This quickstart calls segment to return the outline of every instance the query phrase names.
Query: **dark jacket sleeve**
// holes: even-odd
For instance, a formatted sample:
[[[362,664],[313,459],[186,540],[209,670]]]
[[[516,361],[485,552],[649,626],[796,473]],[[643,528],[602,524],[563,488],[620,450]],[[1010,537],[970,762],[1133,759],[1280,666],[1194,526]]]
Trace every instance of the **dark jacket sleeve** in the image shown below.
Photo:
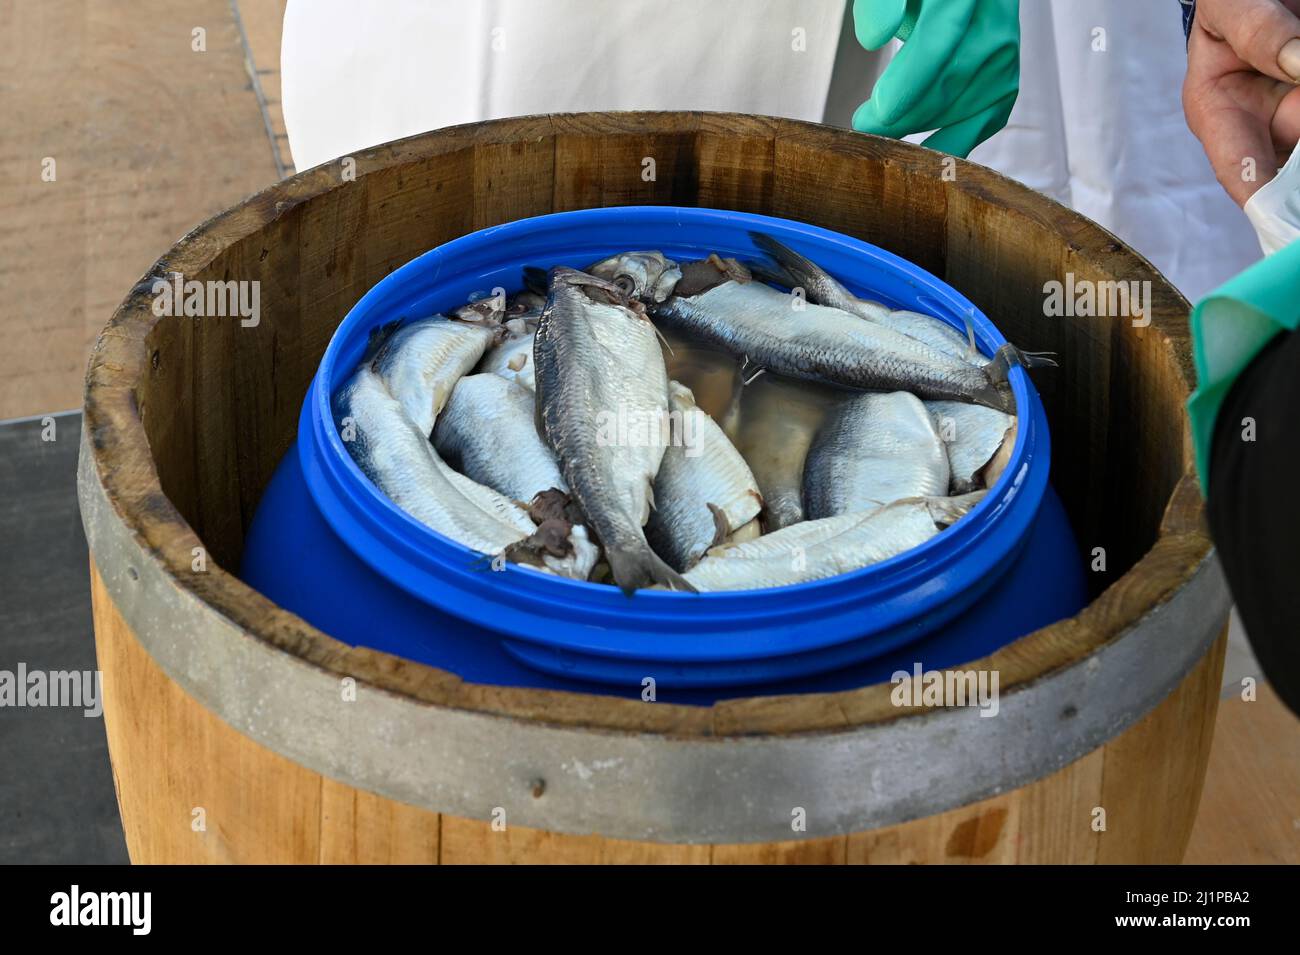
[[[1182,20],[1185,37],[1189,38],[1192,25],[1195,13],[1196,0],[1180,0],[1182,15]]]
[[[1263,674],[1290,710],[1300,715],[1300,508],[1295,507],[1296,479],[1300,467],[1300,331],[1283,331],[1275,336],[1236,379],[1217,416],[1210,455],[1207,511],[1211,534],[1240,617]]]

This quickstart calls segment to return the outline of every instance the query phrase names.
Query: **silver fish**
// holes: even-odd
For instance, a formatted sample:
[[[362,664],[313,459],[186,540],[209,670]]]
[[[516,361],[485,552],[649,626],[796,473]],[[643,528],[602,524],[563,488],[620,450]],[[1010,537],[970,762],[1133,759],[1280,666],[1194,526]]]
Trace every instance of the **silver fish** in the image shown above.
[[[336,422],[350,455],[375,486],[412,517],[441,534],[473,550],[530,565],[545,572],[584,580],[596,562],[598,550],[581,526],[569,528],[554,523],[544,529],[537,527],[523,510],[508,499],[454,471],[439,456],[367,360],[335,396],[333,404]]]
[[[946,496],[949,491],[950,468],[947,450],[925,405],[909,392],[865,393],[842,400],[830,413],[808,453],[803,482],[805,515],[811,520],[876,508],[904,498]]]
[[[913,338],[834,308],[807,303],[743,276],[743,265],[714,256],[702,263],[687,263],[674,296],[651,309],[656,319],[671,328],[702,338],[757,366],[792,377],[869,390],[907,390],[926,398],[959,400],[1003,408],[1009,398],[998,385],[1005,382],[1011,355],[1002,353],[987,366],[979,368],[935,350]]]
[[[648,302],[661,303],[670,295],[681,276],[681,272],[676,263],[657,251],[634,252],[622,253],[594,263],[586,269],[587,273],[614,283],[627,295]]]
[[[471,503],[450,480],[432,446],[369,365],[364,363],[334,398],[335,417],[348,452],[371,481],[398,506],[424,524],[474,550],[496,555],[525,536],[519,528]]]
[[[653,503],[653,483],[666,450],[658,429],[668,420],[668,382],[659,343],[651,323],[629,305],[626,293],[613,283],[560,266],[551,273],[550,290],[534,344],[538,406],[543,434],[559,459],[563,476],[604,549],[613,577],[626,594],[656,582],[687,591],[692,588],[651,549],[643,530]]]
[[[432,433],[435,419],[446,403],[457,381],[477,363],[496,334],[494,329],[486,325],[451,320],[437,315],[402,325],[387,338],[374,356],[372,365],[392,396],[399,401],[411,421],[426,437]]]
[[[729,434],[754,475],[765,504],[763,526],[770,532],[804,520],[802,489],[807,453],[827,414],[830,389],[764,374],[742,387],[734,403],[737,411],[724,417]]]
[[[899,332],[924,343],[935,350],[978,367],[984,367],[994,360],[979,351],[972,322],[966,318],[964,334],[942,319],[910,310],[892,310],[881,303],[856,296],[841,283],[806,257],[766,234],[751,231],[751,240],[773,260],[755,267],[755,274],[763,279],[791,288],[803,288],[809,301],[841,310]],[[1014,362],[1030,368],[1056,365],[1047,353],[1027,352],[1004,345]]]
[[[438,416],[433,435],[434,446],[447,463],[472,479],[518,502],[531,502],[536,495],[550,488],[568,491],[554,454],[541,438],[535,427],[535,401],[533,393],[521,385],[494,374],[483,373],[464,376],[456,385],[446,406]]]
[[[847,514],[799,523],[744,543],[717,547],[684,576],[701,591],[741,590],[783,586],[843,574],[879,562],[916,547],[965,515],[983,495],[984,491],[962,497],[907,499],[870,511]]]
[[[646,535],[656,552],[680,572],[695,564],[709,548],[724,541],[759,515],[763,501],[748,465],[715,421],[696,405],[692,391],[675,381],[669,383],[670,411],[676,415],[682,440],[672,442],[666,449],[654,485],[655,507],[646,526]]]
[[[981,472],[977,472],[976,479],[983,487],[990,488],[998,481],[1008,465],[1017,438],[1018,426],[1018,418],[1013,417],[1010,427],[997,451]]]
[[[960,494],[982,487],[991,486],[992,481],[986,481],[986,470],[1005,444],[1009,454],[1015,440],[1016,417],[996,410],[954,402],[932,401],[925,404],[940,438],[944,441],[951,470],[951,493]],[[994,481],[1005,465],[1005,460],[992,480]]]
[[[527,289],[508,297],[499,288],[493,294],[476,297],[466,304],[452,311],[451,315],[453,319],[489,327],[504,326],[517,319],[527,321],[534,327],[544,304],[545,296]]]

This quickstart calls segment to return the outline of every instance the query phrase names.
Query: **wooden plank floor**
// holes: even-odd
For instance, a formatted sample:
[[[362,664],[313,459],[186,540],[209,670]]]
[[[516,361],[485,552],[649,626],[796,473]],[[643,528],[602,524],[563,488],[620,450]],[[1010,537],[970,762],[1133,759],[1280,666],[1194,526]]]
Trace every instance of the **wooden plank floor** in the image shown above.
[[[278,104],[280,31],[284,0],[0,0],[0,220],[0,329],[7,347],[0,348],[0,419],[53,412],[78,406],[88,347],[124,293],[179,236],[209,216],[294,170]],[[1235,692],[1222,701],[1205,791],[1187,862],[1300,862],[1300,724],[1264,686],[1256,702],[1243,702]],[[193,30],[205,30],[206,52],[193,50]],[[53,182],[41,177],[47,157],[55,160]]]
[[[0,419],[77,408],[88,348],[127,290],[175,240],[204,219],[277,179],[274,153],[245,65],[245,45],[228,0],[0,0],[0,243],[0,296],[5,347],[0,348]],[[204,51],[195,51],[195,30],[202,30]],[[268,66],[278,68],[278,49]]]

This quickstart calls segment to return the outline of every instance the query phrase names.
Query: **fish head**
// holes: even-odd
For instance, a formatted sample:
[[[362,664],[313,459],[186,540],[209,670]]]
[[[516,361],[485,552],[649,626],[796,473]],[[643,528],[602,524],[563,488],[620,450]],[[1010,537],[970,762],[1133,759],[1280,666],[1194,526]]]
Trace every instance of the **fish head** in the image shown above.
[[[579,296],[596,303],[616,305],[629,309],[641,317],[645,317],[645,306],[628,291],[625,286],[614,281],[564,266],[558,266],[551,270],[549,279],[550,291],[550,302],[562,297]]]
[[[505,296],[500,294],[486,294],[474,298],[465,305],[455,309],[450,313],[450,317],[460,321],[486,325],[497,325],[506,317],[507,309],[507,302]]]
[[[656,304],[664,302],[672,293],[682,274],[676,263],[657,251],[632,251],[607,258],[588,266],[587,273],[611,281],[623,288],[627,295],[648,303]]]

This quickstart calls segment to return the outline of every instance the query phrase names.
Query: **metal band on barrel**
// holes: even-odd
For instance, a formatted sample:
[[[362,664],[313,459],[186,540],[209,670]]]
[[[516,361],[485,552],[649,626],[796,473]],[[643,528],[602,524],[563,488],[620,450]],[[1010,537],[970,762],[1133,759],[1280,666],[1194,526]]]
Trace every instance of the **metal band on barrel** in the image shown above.
[[[85,530],[98,571],[118,611],[141,644],[174,682],[236,730],[284,757],[338,781],[401,802],[461,817],[489,819],[503,809],[509,824],[566,833],[671,843],[745,843],[824,837],[889,826],[966,805],[1045,777],[1116,736],[1159,704],[1193,668],[1221,630],[1231,600],[1216,560],[1210,552],[1185,586],[1124,634],[1070,666],[1000,693],[998,716],[983,719],[976,708],[942,708],[879,723],[802,734],[684,739],[655,734],[569,727],[433,705],[362,685],[355,702],[341,703],[339,675],[304,662],[248,634],[176,584],[154,557],[143,551],[108,499],[84,431],[77,479]],[[792,832],[792,816],[801,808],[807,829]]]

